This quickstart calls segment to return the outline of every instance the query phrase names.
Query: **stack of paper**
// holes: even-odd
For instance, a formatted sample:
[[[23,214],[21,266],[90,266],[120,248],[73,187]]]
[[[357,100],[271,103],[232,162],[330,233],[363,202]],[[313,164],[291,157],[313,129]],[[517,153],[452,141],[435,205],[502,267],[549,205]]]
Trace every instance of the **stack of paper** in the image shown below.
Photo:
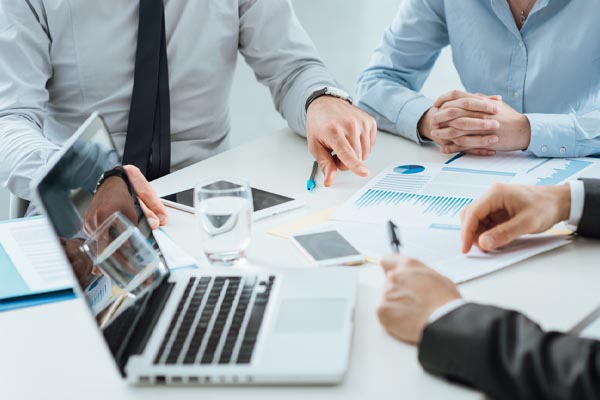
[[[45,218],[37,217],[5,222],[0,224],[0,311],[57,301],[73,298],[73,280],[69,265],[60,246],[56,241],[53,232]]]

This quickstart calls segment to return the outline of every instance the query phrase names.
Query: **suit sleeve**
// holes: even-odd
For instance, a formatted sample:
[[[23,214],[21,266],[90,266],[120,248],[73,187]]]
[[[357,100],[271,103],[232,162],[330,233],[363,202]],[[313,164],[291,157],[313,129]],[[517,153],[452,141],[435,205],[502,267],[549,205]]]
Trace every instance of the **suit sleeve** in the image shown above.
[[[419,348],[419,361],[428,372],[471,386],[496,399],[600,399],[600,342],[554,332],[545,332],[536,324],[518,312],[475,304],[466,304],[426,327]]]
[[[581,179],[584,183],[585,195],[583,213],[577,231],[581,236],[600,237],[600,179]]]

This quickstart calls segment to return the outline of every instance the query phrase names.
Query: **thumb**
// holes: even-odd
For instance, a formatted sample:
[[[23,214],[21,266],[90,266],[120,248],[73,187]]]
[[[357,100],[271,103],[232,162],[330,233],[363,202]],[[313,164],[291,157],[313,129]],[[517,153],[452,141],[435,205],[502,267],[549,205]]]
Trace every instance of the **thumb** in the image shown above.
[[[139,202],[143,212],[145,215],[148,223],[151,229],[154,230],[159,228],[161,224],[161,222],[158,216],[150,209],[147,206],[141,199],[138,199]]]
[[[325,148],[321,143],[317,143],[314,148],[313,154],[319,166],[325,177],[324,184],[327,187],[332,186],[335,180],[337,173],[337,165],[335,161],[334,157],[329,150]]]
[[[517,215],[507,221],[496,226],[488,231],[484,232],[479,236],[478,245],[482,251],[491,251],[511,243],[516,238],[524,234],[529,233],[530,229],[528,227],[527,218],[521,215]]]

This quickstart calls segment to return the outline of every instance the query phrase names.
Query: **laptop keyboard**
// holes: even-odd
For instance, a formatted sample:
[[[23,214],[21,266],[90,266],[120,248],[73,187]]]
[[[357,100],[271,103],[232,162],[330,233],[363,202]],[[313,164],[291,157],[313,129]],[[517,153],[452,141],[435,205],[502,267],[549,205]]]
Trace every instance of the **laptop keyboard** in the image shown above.
[[[181,365],[202,364],[249,364],[251,360],[275,278],[274,276],[259,277],[255,276],[220,277],[190,277],[183,295],[173,316],[153,364]]]

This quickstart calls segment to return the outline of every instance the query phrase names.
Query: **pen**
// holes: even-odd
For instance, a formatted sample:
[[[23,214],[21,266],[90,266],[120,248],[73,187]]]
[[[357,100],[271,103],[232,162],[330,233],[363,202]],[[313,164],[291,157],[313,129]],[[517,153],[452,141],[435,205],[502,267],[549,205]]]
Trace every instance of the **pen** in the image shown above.
[[[311,175],[307,181],[307,190],[310,191],[314,190],[316,186],[316,183],[315,178],[318,171],[318,165],[317,161],[314,161],[313,163]]]
[[[390,241],[391,246],[394,253],[398,254],[400,253],[400,249],[401,243],[399,237],[398,231],[398,227],[390,220],[389,222],[388,220],[388,230]]]

